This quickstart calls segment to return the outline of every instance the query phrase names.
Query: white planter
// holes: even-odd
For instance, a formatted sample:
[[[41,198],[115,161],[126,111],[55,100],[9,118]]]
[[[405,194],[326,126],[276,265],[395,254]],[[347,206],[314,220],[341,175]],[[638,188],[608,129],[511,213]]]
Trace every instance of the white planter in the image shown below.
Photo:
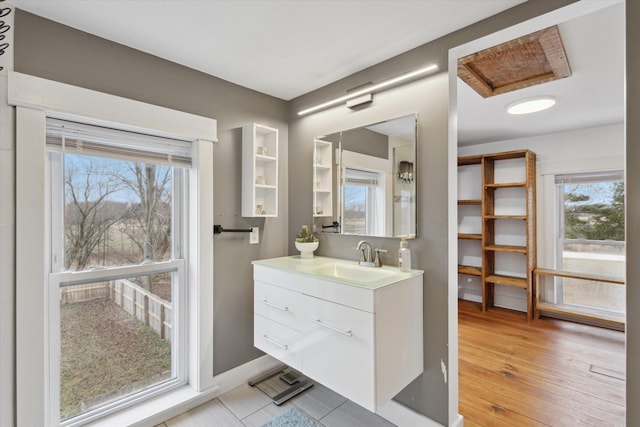
[[[319,247],[319,242],[301,242],[295,241],[296,249],[300,251],[300,258],[306,259],[313,258],[314,254],[312,253]]]

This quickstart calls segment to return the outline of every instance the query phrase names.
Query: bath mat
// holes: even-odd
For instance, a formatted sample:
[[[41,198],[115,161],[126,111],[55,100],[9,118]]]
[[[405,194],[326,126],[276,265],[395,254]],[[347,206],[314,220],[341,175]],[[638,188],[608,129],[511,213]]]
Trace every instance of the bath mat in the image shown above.
[[[321,427],[322,425],[316,421],[306,415],[295,407],[294,408],[272,420],[262,425],[262,427]]]

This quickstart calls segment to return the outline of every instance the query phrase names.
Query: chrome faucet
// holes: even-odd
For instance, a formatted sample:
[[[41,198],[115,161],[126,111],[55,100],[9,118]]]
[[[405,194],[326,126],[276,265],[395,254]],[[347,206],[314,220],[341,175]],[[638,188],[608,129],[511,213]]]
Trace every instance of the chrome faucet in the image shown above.
[[[381,267],[382,265],[380,259],[379,254],[388,252],[387,250],[379,249],[374,250],[369,242],[363,240],[357,243],[357,246],[353,249],[358,250],[362,253],[361,254],[359,262],[359,265],[370,267]],[[375,257],[372,255],[375,251]]]
[[[373,262],[372,255],[372,251],[373,251],[372,247],[368,241],[362,240],[357,245],[355,249],[360,251],[361,253],[359,264],[364,266],[368,266],[372,267],[375,266]]]

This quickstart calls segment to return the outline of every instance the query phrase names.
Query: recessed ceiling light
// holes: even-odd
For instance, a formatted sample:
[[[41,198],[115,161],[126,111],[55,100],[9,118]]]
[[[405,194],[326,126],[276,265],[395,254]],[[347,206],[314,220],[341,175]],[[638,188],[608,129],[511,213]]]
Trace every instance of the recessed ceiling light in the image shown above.
[[[555,105],[556,101],[554,97],[550,96],[543,96],[541,97],[529,98],[517,101],[507,106],[507,111],[509,114],[516,115],[528,114],[537,112],[545,110]]]

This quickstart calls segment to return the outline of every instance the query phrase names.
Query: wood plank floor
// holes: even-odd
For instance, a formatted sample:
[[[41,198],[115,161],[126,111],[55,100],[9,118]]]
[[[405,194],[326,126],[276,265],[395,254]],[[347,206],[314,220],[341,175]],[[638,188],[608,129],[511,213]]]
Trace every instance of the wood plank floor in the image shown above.
[[[528,323],[523,313],[497,308],[482,314],[479,304],[459,300],[459,411],[464,417],[465,427],[489,426],[564,426],[623,427],[625,417],[625,350],[624,333],[563,321],[544,318]]]

